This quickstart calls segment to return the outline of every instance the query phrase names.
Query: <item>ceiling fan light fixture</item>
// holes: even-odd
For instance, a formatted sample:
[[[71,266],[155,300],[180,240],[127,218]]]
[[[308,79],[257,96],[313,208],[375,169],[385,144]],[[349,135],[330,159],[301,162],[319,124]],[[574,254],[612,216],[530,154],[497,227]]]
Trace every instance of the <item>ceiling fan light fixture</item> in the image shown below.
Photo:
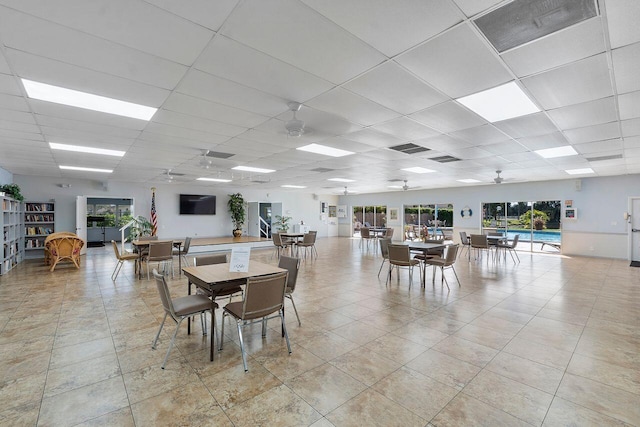
[[[204,169],[209,169],[211,166],[212,165],[212,161],[206,157],[209,152],[209,150],[203,150],[203,153],[199,163],[200,167]]]
[[[289,108],[293,113],[293,118],[285,123],[285,128],[289,137],[301,137],[304,133],[305,122],[297,119],[296,116],[296,112],[300,110],[302,104],[295,102],[290,102],[287,104]]]

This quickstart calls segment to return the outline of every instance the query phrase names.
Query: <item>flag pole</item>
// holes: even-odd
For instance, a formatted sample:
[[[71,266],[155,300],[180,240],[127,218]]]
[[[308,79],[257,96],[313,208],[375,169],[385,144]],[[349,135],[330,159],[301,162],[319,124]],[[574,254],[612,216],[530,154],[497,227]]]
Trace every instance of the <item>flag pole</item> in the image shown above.
[[[155,193],[156,187],[151,187],[152,195],[151,208],[151,212],[150,217],[152,225],[152,236],[156,236],[157,234],[157,218],[155,202]]]

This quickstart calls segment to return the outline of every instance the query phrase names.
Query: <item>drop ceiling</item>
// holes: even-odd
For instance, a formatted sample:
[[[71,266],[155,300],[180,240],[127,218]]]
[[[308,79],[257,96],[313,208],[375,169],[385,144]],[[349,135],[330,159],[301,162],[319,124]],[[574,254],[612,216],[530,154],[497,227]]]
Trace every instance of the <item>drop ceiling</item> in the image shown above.
[[[575,178],[564,169],[591,167],[597,176],[640,174],[640,3],[636,0],[594,0],[598,15],[519,46],[498,52],[474,22],[512,1],[410,0],[399,2],[359,0],[329,2],[317,0],[193,0],[182,2],[163,0],[63,0],[0,0],[0,167],[16,175],[145,183],[163,183],[169,170],[180,175],[172,182],[225,189],[243,187],[271,189],[294,184],[307,188],[283,190],[341,194],[345,187],[328,178],[349,178],[348,190],[360,193],[386,191],[390,181],[407,179],[417,188],[470,186],[457,181],[466,178],[491,183],[498,168],[504,177],[527,181]],[[149,122],[27,98],[22,78],[159,108]],[[541,112],[492,124],[454,100],[513,81],[541,108]],[[125,157],[115,158],[50,150],[48,142],[125,150]],[[296,117],[305,122],[305,133],[297,138],[286,136],[285,123],[293,117],[287,103],[292,101],[303,103]],[[295,150],[312,142],[353,152],[350,156],[335,158]],[[559,160],[541,158],[532,151],[572,144],[578,155]],[[114,169],[108,176],[58,169],[68,164]],[[277,170],[273,173],[256,175],[231,170],[237,165]],[[201,168],[202,153],[206,151],[234,154],[227,158],[210,157],[211,167]],[[410,143],[426,149],[409,154],[390,148]],[[196,181],[198,177],[231,178],[230,184]],[[436,173],[417,175],[402,170],[413,167],[432,169]],[[446,155],[461,160],[443,163],[433,160]]]

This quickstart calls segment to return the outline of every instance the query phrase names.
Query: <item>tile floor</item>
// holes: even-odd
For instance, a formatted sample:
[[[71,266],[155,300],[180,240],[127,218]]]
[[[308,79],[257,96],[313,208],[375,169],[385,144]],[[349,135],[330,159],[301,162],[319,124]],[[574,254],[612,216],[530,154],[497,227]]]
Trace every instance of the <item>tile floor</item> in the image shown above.
[[[226,328],[225,347],[213,363],[208,361],[208,344],[196,325],[195,333],[188,336],[183,324],[166,370],[159,369],[174,326],[165,329],[157,351],[149,348],[163,314],[154,282],[134,279],[132,265],[126,265],[115,283],[110,278],[115,262],[110,248],[91,248],[80,270],[63,264],[50,274],[39,262],[24,262],[0,280],[0,426],[157,426],[161,425],[278,426],[577,426],[640,425],[640,268],[631,268],[626,261],[520,253],[521,263],[472,261],[462,257],[456,266],[463,286],[447,292],[439,283],[408,287],[408,273],[388,285],[376,276],[381,260],[375,252],[358,249],[358,241],[342,237],[318,240],[319,259],[303,262],[295,296],[303,327],[299,327],[287,301],[289,331],[294,354],[288,355],[275,320],[264,340],[258,328],[246,330],[250,372],[244,373],[234,327]],[[185,276],[170,281],[175,297],[187,293]],[[252,259],[275,263],[271,250],[253,250]]]

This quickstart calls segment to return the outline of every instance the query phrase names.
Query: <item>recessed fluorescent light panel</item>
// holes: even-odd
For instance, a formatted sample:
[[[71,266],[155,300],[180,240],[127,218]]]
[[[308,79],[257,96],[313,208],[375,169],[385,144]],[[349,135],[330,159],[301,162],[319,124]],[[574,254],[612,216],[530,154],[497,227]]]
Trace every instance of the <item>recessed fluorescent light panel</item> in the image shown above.
[[[246,166],[237,166],[232,168],[232,169],[237,170],[249,172],[264,173],[270,173],[275,172],[275,170],[259,168]]]
[[[510,83],[457,99],[457,101],[485,119],[490,122],[496,122],[539,112],[540,110],[519,87],[514,81]]]
[[[298,189],[302,189],[306,188],[306,186],[294,185],[281,185],[282,188],[289,188]]]
[[[71,145],[55,143],[50,142],[49,144],[51,149],[69,151],[87,153],[105,155],[110,156],[121,157],[125,155],[125,151],[121,151],[113,150],[82,146]]]
[[[59,168],[65,170],[72,170],[79,171],[92,172],[107,173],[111,173],[114,171],[110,169],[105,169],[89,168],[85,167],[67,166],[60,165]]]
[[[544,149],[533,151],[537,154],[544,158],[553,158],[569,156],[576,155],[578,154],[572,146],[564,146],[560,147],[556,147],[547,149]]]
[[[355,180],[343,178],[330,178],[329,181],[340,182],[355,182]]]
[[[310,144],[305,146],[296,148],[298,150],[320,154],[335,157],[340,157],[353,154],[355,153],[348,151],[334,148],[318,144]]]
[[[156,112],[157,108],[150,107],[119,100],[83,92],[37,82],[25,79],[21,79],[29,98],[81,108],[148,121]]]
[[[420,167],[412,167],[410,168],[406,168],[402,169],[402,170],[414,173],[422,174],[427,173],[431,173],[436,171],[434,170],[428,169]]]
[[[214,178],[210,178],[202,177],[201,178],[197,178],[198,181],[203,181],[216,182],[227,183],[233,181],[230,179]]]
[[[579,168],[581,169],[577,169],[565,170],[565,172],[571,175],[586,174],[591,174],[595,173],[592,168]]]
[[[456,181],[464,183],[480,183],[481,181],[474,179],[461,179]]]

